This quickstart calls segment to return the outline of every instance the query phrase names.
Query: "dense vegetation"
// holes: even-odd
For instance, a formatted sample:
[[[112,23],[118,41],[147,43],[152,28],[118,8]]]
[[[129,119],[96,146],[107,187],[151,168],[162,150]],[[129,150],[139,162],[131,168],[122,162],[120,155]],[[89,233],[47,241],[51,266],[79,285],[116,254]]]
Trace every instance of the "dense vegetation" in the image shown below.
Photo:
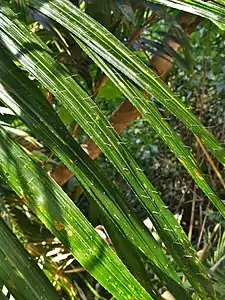
[[[225,7],[222,0],[213,1],[121,0],[13,0],[0,1],[0,263],[0,299],[102,299],[225,299],[225,232],[225,182],[224,178],[225,154],[224,142],[225,138],[225,53]]]

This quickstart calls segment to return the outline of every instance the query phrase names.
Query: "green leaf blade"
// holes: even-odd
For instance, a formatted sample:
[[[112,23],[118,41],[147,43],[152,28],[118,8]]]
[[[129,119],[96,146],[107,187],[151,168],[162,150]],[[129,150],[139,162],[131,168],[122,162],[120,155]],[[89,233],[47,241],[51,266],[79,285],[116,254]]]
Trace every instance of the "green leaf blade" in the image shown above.
[[[113,242],[118,241],[116,245],[121,248],[120,253],[128,263],[125,256],[130,256],[132,248],[126,252],[125,250],[131,242],[136,248],[141,250],[151,263],[154,271],[170,290],[171,285],[173,293],[177,293],[184,299],[189,298],[188,294],[180,285],[180,281],[174,269],[169,265],[169,261],[163,253],[157,243],[145,227],[136,219],[132,213],[126,206],[118,190],[104,178],[96,164],[79,147],[69,134],[52,108],[39,91],[16,67],[11,61],[4,49],[0,48],[0,80],[6,85],[9,90],[13,91],[13,98],[7,90],[0,86],[0,94],[3,101],[15,111],[33,131],[70,169],[74,173],[97,204],[104,213],[103,218],[106,226],[111,236],[115,236],[115,239],[112,238]],[[139,269],[134,264],[133,268]],[[127,246],[124,240],[126,238]],[[111,229],[113,223],[113,229]]]
[[[193,156],[187,148],[181,139],[173,130],[169,125],[162,117],[157,109],[143,94],[134,84],[126,78],[120,74],[112,67],[108,64],[103,61],[97,54],[76,38],[77,42],[81,47],[94,61],[102,70],[123,93],[132,103],[148,122],[165,142],[178,159],[183,165],[198,185],[207,196],[210,200],[215,206],[225,219],[225,206],[219,197],[215,193],[209,185],[204,177],[203,173],[200,167],[195,160]]]
[[[25,250],[16,237],[11,231],[0,216],[0,267],[1,269],[0,274],[0,278],[10,291],[10,292],[17,300],[24,299],[28,299],[59,300],[60,298],[56,291],[51,284],[48,279],[40,268],[36,264]]]
[[[123,143],[118,137],[107,120],[91,99],[61,67],[51,60],[43,50],[39,52],[34,46],[37,42],[30,33],[27,36],[24,28],[20,34],[18,22],[16,26],[8,21],[3,20],[2,24],[4,32],[1,32],[2,41],[8,41],[7,35],[12,35],[11,45],[5,44],[12,52],[15,51],[17,59],[35,76],[48,87],[71,113],[71,114],[110,159],[128,182],[138,197],[139,200],[151,217],[156,228],[159,234],[169,250],[192,284],[201,296],[207,298],[209,297],[214,298],[214,292],[203,267],[197,257],[196,254],[182,229],[170,211],[165,206],[157,192],[135,162]],[[25,47],[25,51],[21,51],[21,47]],[[26,47],[26,41],[31,48]],[[56,67],[53,73],[52,66]],[[10,32],[13,27],[13,33]],[[18,35],[15,34],[18,29]],[[28,36],[33,39],[29,40]]]
[[[185,106],[170,90],[161,79],[160,79],[139,59],[127,48],[116,39],[113,35],[97,22],[74,6],[69,1],[55,0],[48,1],[42,0],[30,0],[30,5],[50,17],[54,19],[83,41],[87,45],[93,50],[105,59],[129,78],[155,97],[163,105],[168,109],[190,129],[195,134],[200,138],[203,143],[225,167],[225,150],[222,145],[201,123]]]
[[[24,151],[20,148],[18,144],[11,139],[1,127],[0,129],[1,142],[0,155],[1,166],[0,171],[1,175],[20,197],[27,199],[27,204],[39,218],[71,252],[86,269],[105,287],[117,298],[122,299],[128,299],[133,297],[139,299],[152,299],[152,297],[143,289],[109,247],[99,236],[94,229],[62,190],[39,166],[34,163]]]

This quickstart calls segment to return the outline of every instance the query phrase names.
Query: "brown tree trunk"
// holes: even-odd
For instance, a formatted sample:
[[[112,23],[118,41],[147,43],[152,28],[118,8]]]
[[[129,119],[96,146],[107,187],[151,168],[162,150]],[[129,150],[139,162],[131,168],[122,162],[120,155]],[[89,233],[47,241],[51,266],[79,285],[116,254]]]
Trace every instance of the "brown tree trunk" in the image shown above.
[[[126,98],[122,104],[114,111],[110,119],[111,123],[117,132],[120,133],[127,127],[129,123],[141,116],[141,115],[133,105]],[[151,64],[156,73],[161,77],[164,78],[172,68],[173,64],[171,57],[164,54],[159,56],[159,55],[154,56],[151,60]],[[183,29],[187,36],[189,36],[199,23],[200,19],[199,17],[191,14],[185,13],[181,13],[179,17],[178,22]],[[62,163],[52,170],[51,175],[56,181],[61,186],[67,182],[73,175]],[[88,154],[93,160],[101,153],[101,149],[90,139],[87,139],[81,146]],[[176,51],[178,51],[180,46],[179,44],[172,40],[170,40],[166,43]]]

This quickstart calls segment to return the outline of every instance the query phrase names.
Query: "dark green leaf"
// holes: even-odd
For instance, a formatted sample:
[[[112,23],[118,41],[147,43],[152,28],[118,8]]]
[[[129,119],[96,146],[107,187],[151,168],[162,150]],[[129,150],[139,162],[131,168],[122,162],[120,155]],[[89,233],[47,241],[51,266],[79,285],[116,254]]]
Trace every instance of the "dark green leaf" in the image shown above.
[[[143,300],[152,299],[128,271],[116,255],[104,241],[100,237],[86,219],[59,186],[45,173],[43,169],[33,162],[17,143],[10,138],[2,128],[0,128],[1,147],[0,150],[0,173],[2,177],[15,191],[19,197],[27,200],[27,204],[31,209],[39,218],[53,233],[85,268],[107,289],[118,299],[130,299],[134,298]],[[49,296],[48,299],[53,299]]]
[[[11,231],[0,216],[0,278],[1,280],[9,290],[12,295],[18,300],[31,299],[55,300],[59,300],[60,298],[44,273],[36,264],[25,250],[17,238]],[[4,147],[3,144],[0,146]]]

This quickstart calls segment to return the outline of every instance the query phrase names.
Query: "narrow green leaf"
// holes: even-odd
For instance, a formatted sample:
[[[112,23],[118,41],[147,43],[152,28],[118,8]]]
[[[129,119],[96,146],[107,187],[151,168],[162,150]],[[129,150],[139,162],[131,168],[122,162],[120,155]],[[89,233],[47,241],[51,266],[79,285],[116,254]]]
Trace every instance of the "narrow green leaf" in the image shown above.
[[[152,2],[162,4],[176,9],[185,11],[192,14],[198,15],[211,20],[217,24],[221,29],[224,29],[225,21],[225,10],[224,1],[222,5],[222,3],[216,3],[220,1],[207,1],[207,2],[199,0],[181,0],[183,1],[177,0],[154,0],[150,2]]]
[[[155,189],[134,160],[125,146],[113,129],[111,125],[92,100],[61,66],[54,61],[48,53],[49,49],[44,45],[28,30],[17,20],[13,20],[5,15],[6,14],[11,15],[8,10],[3,8],[6,13],[1,15],[0,22],[1,26],[0,37],[6,48],[7,47],[29,72],[30,72],[50,90],[62,103],[71,114],[114,164],[118,170],[128,182],[138,197],[140,202],[149,214],[160,236],[177,263],[185,274],[199,295],[206,299],[209,297],[214,298],[214,292],[206,273],[196,254],[188,240],[186,235],[171,212],[167,208]]]
[[[0,218],[0,278],[10,292],[16,299],[21,300],[27,299],[28,300],[32,299],[59,300],[60,298],[56,291],[44,273],[36,264],[25,250],[21,244],[16,237],[5,223],[1,217]]]
[[[202,142],[225,167],[225,150],[221,144],[201,123],[185,106],[180,99],[176,97],[162,80],[158,78],[156,74],[147,66],[134,54],[127,48],[103,26],[86,14],[73,5],[67,0],[30,0],[30,5],[56,21],[66,28],[96,52],[124,74],[153,96],[176,116],[180,120],[195,134],[200,138]],[[203,3],[200,1],[194,1],[196,2]],[[166,1],[170,3],[172,1]],[[187,3],[191,2],[188,0]]]
[[[189,71],[192,72],[193,70],[193,61],[192,52],[191,50],[190,41],[185,33],[183,29],[179,24],[175,23],[171,25],[169,32],[169,36],[175,37],[175,39],[177,39],[183,50],[184,55],[184,59],[183,60],[185,61]],[[167,47],[169,47],[168,52],[171,56],[173,58],[179,63],[179,57],[182,58],[180,54],[171,47],[170,48],[166,40],[163,41],[163,46],[165,46],[167,51]],[[178,60],[176,59],[177,57],[178,59]],[[171,50],[171,54],[170,52]]]
[[[14,142],[2,128],[0,128],[1,147],[0,150],[0,173],[2,177],[14,190],[18,196],[27,200],[27,204],[38,217],[53,233],[85,268],[88,271],[116,298],[121,299],[152,299],[150,295],[145,291],[129,272],[109,246],[103,241],[94,229],[78,209],[63,191],[44,171],[41,167],[34,163],[15,141]]]
[[[0,82],[3,82],[10,91],[11,89],[11,94],[0,85],[0,96],[6,105],[10,106],[24,121],[28,126],[70,169],[77,177],[91,197],[98,205],[102,212],[103,222],[108,231],[116,249],[127,264],[131,267],[135,275],[138,271],[143,282],[149,283],[147,278],[143,278],[145,274],[144,269],[141,269],[142,264],[139,258],[139,254],[132,250],[132,244],[147,257],[154,271],[161,280],[167,285],[169,290],[174,293],[185,299],[189,297],[186,291],[175,282],[180,282],[175,270],[170,266],[169,261],[163,253],[157,243],[145,227],[134,215],[129,209],[116,187],[106,179],[95,162],[81,149],[60,121],[55,112],[35,85],[25,77],[23,73],[14,65],[8,55],[2,47],[0,47]],[[134,261],[135,254],[138,255]]]
[[[76,39],[76,40],[81,47],[93,60],[112,81],[120,90],[133,104],[154,129],[170,148],[192,177],[197,184],[208,197],[218,210],[225,219],[225,206],[218,196],[214,192],[207,182],[201,169],[188,149],[181,139],[163,118],[157,109],[143,94],[132,82],[119,73],[112,67],[109,64],[105,63],[103,59],[83,43]]]

